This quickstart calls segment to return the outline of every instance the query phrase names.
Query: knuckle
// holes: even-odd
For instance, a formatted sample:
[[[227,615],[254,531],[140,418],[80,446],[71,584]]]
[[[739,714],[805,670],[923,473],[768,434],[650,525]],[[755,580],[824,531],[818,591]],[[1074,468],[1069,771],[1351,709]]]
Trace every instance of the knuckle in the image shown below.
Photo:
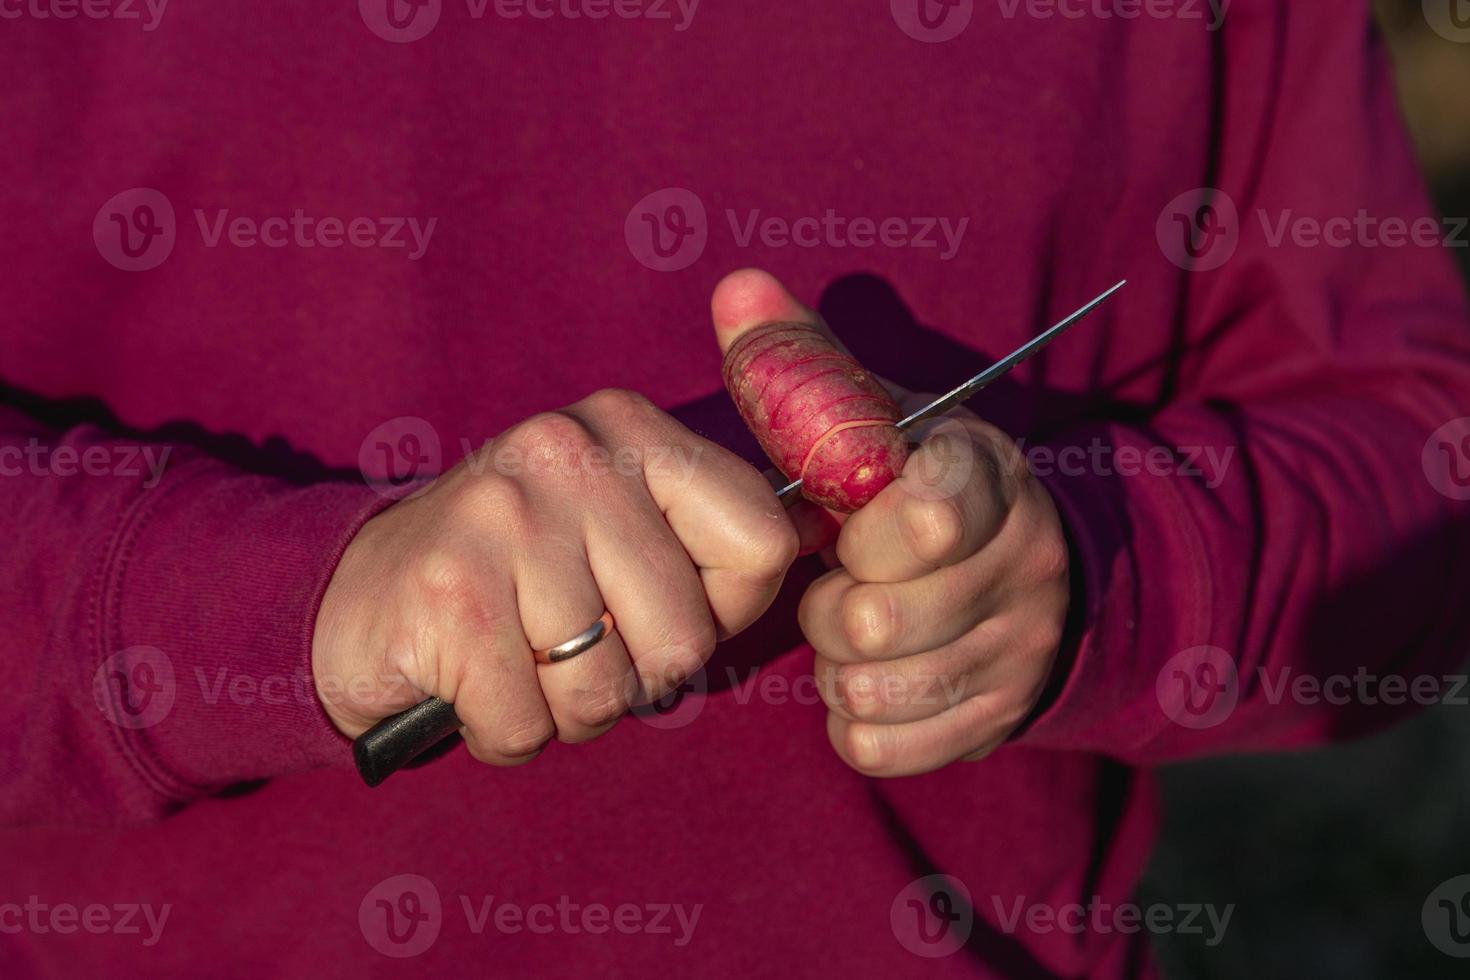
[[[455,517],[475,525],[500,527],[519,526],[528,520],[531,509],[530,500],[524,488],[514,480],[495,476],[487,476],[468,481],[459,489],[451,506]]]
[[[951,498],[932,499],[912,499],[903,507],[901,531],[913,555],[928,564],[940,564],[952,555],[961,544],[964,533],[963,519],[959,509]]]
[[[472,758],[485,765],[494,765],[499,761],[498,757],[477,739],[473,737],[467,732],[464,740],[467,750]]]
[[[654,406],[647,398],[637,392],[622,388],[607,388],[596,391],[582,399],[578,405],[592,416],[614,422],[626,422],[642,417]]]
[[[783,516],[776,520],[762,519],[746,537],[746,552],[749,556],[749,566],[751,573],[761,579],[773,579],[782,576],[798,557],[800,549],[800,537],[794,525]]]
[[[379,675],[391,689],[384,693],[391,695],[395,693],[391,688],[399,684],[408,683],[416,685],[420,690],[427,690],[445,675],[454,676],[454,671],[448,668],[444,657],[434,657],[426,643],[410,629],[397,633],[384,645],[382,664]]]
[[[845,737],[847,756],[853,768],[865,774],[873,775],[883,772],[888,766],[893,754],[891,741],[880,726],[861,723],[849,725]]]
[[[569,475],[597,444],[596,438],[586,425],[573,416],[560,412],[546,412],[528,418],[507,432],[502,438],[504,445],[515,452],[528,473]]]
[[[872,657],[880,656],[890,649],[895,629],[895,615],[887,591],[880,587],[855,587],[849,591],[842,601],[839,615],[842,632],[852,649],[861,654]]]
[[[1034,543],[1029,545],[1029,560],[1033,580],[1040,583],[1063,582],[1069,578],[1070,560],[1069,548],[1061,534],[1040,535]]]
[[[677,689],[700,670],[714,650],[715,642],[713,626],[707,638],[701,635],[687,641],[675,641],[651,656],[635,656],[645,686],[654,697],[659,697]]]
[[[719,636],[712,616],[708,611],[705,596],[700,592],[688,596],[688,612],[672,617],[662,652],[671,663],[689,667],[685,677],[699,669],[714,651]]]
[[[620,685],[612,685],[599,689],[581,692],[575,701],[571,713],[573,723],[583,729],[601,729],[613,723],[623,716],[628,709],[628,702]]]
[[[512,759],[520,759],[538,754],[555,735],[554,725],[548,717],[523,721],[510,726],[492,736],[489,742],[491,750],[501,757]]]
[[[812,677],[819,697],[826,706],[835,710],[845,710],[842,668],[839,664],[829,660],[818,652],[814,656]]]
[[[1017,728],[1028,718],[1032,706],[1025,697],[1020,696],[1006,697],[996,710],[993,720],[993,728],[998,736],[1005,736]]]
[[[428,605],[457,616],[477,615],[480,608],[479,582],[473,565],[460,552],[441,548],[429,550],[417,559],[412,575],[420,594]]]
[[[881,687],[870,674],[864,671],[847,670],[840,673],[841,703],[849,714],[861,721],[875,721],[883,715],[885,707],[881,695]]]
[[[1049,656],[1060,648],[1064,637],[1064,624],[1061,616],[1055,619],[1046,621],[1035,629],[1033,636],[1038,649],[1042,655]]]

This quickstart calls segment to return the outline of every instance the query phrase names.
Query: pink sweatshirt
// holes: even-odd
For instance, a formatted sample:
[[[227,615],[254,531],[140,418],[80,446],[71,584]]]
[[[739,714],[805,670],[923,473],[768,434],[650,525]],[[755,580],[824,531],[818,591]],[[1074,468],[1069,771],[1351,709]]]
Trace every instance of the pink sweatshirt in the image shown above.
[[[0,665],[0,976],[55,976],[875,976],[1136,977],[1149,972],[1146,936],[1123,921],[1070,929],[1067,908],[1128,902],[1156,829],[1150,765],[1207,753],[1304,745],[1385,724],[1401,709],[1280,695],[1283,676],[1442,675],[1466,652],[1467,532],[1470,336],[1462,292],[1445,249],[1394,234],[1429,213],[1365,1],[1235,0],[1219,31],[1190,16],[1046,16],[1037,4],[534,0],[85,4],[0,0],[5,92],[0,98],[0,541]],[[512,422],[610,385],[638,389],[712,439],[755,453],[721,387],[707,300],[721,274],[748,264],[770,269],[821,310],[867,365],[915,390],[943,390],[1121,277],[1132,282],[1104,311],[972,404],[1024,443],[1062,510],[1075,555],[1074,622],[1048,699],[1016,740],[983,762],[885,783],[849,771],[829,748],[793,606],[815,570],[803,561],[762,623],[722,648],[673,711],[625,720],[606,736],[507,772],[480,767],[460,748],[369,791],[309,690],[313,616],[343,546],[386,500],[361,477],[446,467]],[[938,898],[913,882],[950,875]]]

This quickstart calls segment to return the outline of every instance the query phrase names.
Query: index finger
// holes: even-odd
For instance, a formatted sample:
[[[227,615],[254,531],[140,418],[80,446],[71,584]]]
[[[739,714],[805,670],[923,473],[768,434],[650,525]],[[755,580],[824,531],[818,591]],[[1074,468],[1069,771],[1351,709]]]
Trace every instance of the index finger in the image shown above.
[[[628,392],[604,391],[568,409],[586,421],[606,444],[633,449],[641,463],[641,483],[698,571],[720,634],[729,636],[746,628],[768,607],[801,547],[798,531],[762,473],[732,453],[693,432],[642,397]]]

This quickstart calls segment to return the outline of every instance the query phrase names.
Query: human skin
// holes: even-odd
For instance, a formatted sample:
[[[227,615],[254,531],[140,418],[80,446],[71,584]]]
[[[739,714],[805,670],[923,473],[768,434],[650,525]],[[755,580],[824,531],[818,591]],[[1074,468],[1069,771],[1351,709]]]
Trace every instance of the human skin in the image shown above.
[[[809,587],[798,610],[802,631],[815,650],[817,686],[828,708],[827,731],[835,751],[853,768],[872,776],[897,776],[927,772],[955,761],[981,759],[1007,739],[1038,704],[1053,669],[1069,601],[1069,554],[1058,513],[1047,491],[1029,472],[1019,447],[1004,433],[962,408],[929,430],[897,479],[853,515],[827,514],[837,540],[826,556],[837,566]],[[808,323],[827,333],[824,322],[763,271],[742,269],[717,286],[712,305],[716,334],[723,353],[750,330],[772,322]],[[804,528],[824,519],[805,501],[792,511]],[[932,400],[891,386],[906,412]]]
[[[487,764],[516,765],[533,759],[550,739],[582,743],[608,730],[632,705],[661,697],[701,667],[720,637],[735,634],[757,619],[773,599],[799,547],[798,535],[763,475],[731,453],[697,436],[638,394],[607,389],[557,412],[538,415],[515,425],[410,499],[400,501],[367,522],[349,544],[325,592],[313,639],[313,669],[325,710],[339,731],[353,738],[379,720],[433,694],[454,704],[470,754]],[[537,665],[532,652],[568,641],[596,621],[607,608],[616,628],[591,650],[561,664]]]

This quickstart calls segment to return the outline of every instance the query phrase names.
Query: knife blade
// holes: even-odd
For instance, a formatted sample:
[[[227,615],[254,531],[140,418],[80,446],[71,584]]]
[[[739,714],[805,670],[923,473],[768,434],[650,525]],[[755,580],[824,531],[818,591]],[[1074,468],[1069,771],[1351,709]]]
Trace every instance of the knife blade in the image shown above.
[[[1008,373],[1017,366],[1037,354],[1068,330],[1084,319],[1127,283],[1125,278],[1083,306],[975,376],[896,423],[898,429],[903,430],[948,412]],[[799,479],[780,489],[776,495],[785,502],[801,488],[803,481]]]

